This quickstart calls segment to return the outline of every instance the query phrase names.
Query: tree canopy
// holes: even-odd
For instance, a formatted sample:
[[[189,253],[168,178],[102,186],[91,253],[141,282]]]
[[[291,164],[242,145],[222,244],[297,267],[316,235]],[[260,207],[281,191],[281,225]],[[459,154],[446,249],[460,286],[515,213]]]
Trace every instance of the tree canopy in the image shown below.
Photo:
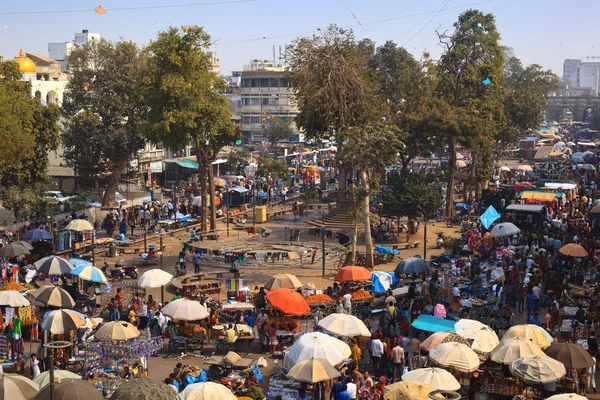
[[[289,173],[287,165],[285,161],[273,159],[272,157],[266,155],[260,158],[256,174],[260,177],[268,177],[284,179],[288,177]]]
[[[443,199],[440,190],[429,183],[424,181],[417,176],[410,175],[404,179],[397,176],[389,177],[388,181],[383,187],[382,194],[383,211],[386,215],[405,216],[414,219],[418,217],[424,217],[434,215],[440,208],[443,204]]]
[[[134,156],[144,145],[144,134],[148,113],[139,89],[141,57],[139,49],[133,42],[127,41],[110,42],[103,39],[88,42],[82,46],[75,47],[71,53],[68,71],[71,76],[66,90],[64,104],[65,127],[62,137],[66,161],[76,169],[79,175],[95,179],[101,176],[107,176],[106,189],[102,201],[103,205],[111,205],[122,174]]]
[[[275,143],[279,141],[279,140],[288,139],[293,132],[293,129],[289,118],[285,117],[269,117],[264,124],[264,133],[267,137],[271,143]]]

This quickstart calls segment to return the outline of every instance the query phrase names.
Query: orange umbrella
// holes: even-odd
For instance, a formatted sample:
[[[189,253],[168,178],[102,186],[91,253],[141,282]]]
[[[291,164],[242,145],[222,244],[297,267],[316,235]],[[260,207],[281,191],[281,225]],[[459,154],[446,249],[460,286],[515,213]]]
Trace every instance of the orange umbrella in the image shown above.
[[[366,281],[371,280],[372,275],[370,271],[363,267],[357,266],[348,266],[341,268],[338,272],[335,277],[335,281],[345,282],[346,281]]]
[[[287,288],[279,288],[268,291],[266,298],[274,308],[278,309],[287,315],[304,316],[310,314],[310,308],[306,300],[302,295],[295,291]]]

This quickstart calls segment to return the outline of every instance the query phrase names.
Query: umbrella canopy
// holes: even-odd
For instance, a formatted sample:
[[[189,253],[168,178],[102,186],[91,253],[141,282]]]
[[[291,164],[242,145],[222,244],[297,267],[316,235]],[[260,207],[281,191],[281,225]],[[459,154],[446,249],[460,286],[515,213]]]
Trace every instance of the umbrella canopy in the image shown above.
[[[310,312],[310,308],[305,298],[297,292],[293,290],[285,288],[280,288],[271,290],[267,293],[266,298],[272,306],[287,315],[302,316],[308,315]]]
[[[389,290],[393,285],[393,280],[392,276],[388,273],[384,271],[373,271],[372,274],[371,279],[373,283],[373,289],[375,292],[380,293]]]
[[[276,274],[271,277],[264,286],[265,289],[270,290],[280,288],[297,289],[302,288],[303,284],[300,281],[295,275],[291,274]]]
[[[579,244],[573,243],[569,243],[559,249],[559,252],[564,255],[574,257],[584,257],[588,256],[588,252]]]
[[[312,358],[307,360],[303,360],[297,363],[291,368],[287,374],[287,377],[303,382],[313,383],[331,380],[342,375],[325,359],[318,359]]]
[[[284,359],[284,365],[288,368],[303,360],[314,358],[325,359],[332,365],[337,365],[351,356],[351,352],[349,346],[342,341],[326,334],[318,332],[313,332],[302,335],[290,348]]]
[[[429,357],[442,366],[455,368],[459,371],[468,373],[476,370],[480,364],[479,358],[475,352],[465,344],[453,342],[443,343],[431,349],[429,353]]]
[[[73,299],[70,294],[63,289],[59,287],[52,285],[45,285],[40,288],[31,294],[36,300],[36,301],[47,307],[67,308],[71,308],[75,306],[75,303]]]
[[[407,373],[402,376],[402,381],[411,381],[418,382],[430,385],[439,390],[450,390],[455,391],[460,389],[461,385],[451,373],[441,368],[422,368],[420,369],[416,369]]]
[[[79,219],[73,219],[65,228],[65,230],[80,231],[92,231],[94,230],[92,225],[87,220]]]
[[[29,243],[27,241],[22,240],[15,243],[22,245],[25,249],[29,251],[33,250],[33,246]]]
[[[89,265],[93,265],[94,264],[90,261],[86,260],[82,258],[73,258],[69,259],[69,261],[75,268],[76,269],[80,267]]]
[[[461,335],[468,339],[472,339],[471,348],[476,351],[483,353],[489,353],[496,348],[499,343],[498,335],[488,326],[484,326],[478,330],[472,332],[468,332]]]
[[[72,372],[64,370],[55,370],[54,373],[55,383],[57,378],[61,380],[68,379],[81,380],[82,376]],[[39,385],[40,389],[44,388],[44,387],[50,383],[49,371],[45,371],[32,380]]]
[[[53,334],[62,334],[69,331],[78,329],[85,324],[85,316],[73,310],[56,310],[47,312],[43,318],[41,326],[42,330],[50,331]]]
[[[34,400],[71,400],[75,399],[80,400],[80,399],[91,400],[104,400],[104,398],[99,390],[90,383],[84,380],[66,379],[54,385],[53,393],[51,395],[51,386],[49,385],[43,388],[34,398]]]
[[[223,385],[211,382],[206,382],[202,383],[196,383],[188,386],[177,396],[177,400],[237,400],[236,396],[225,386]]]
[[[0,400],[29,400],[36,396],[39,390],[38,385],[29,379],[17,374],[6,373],[4,374],[0,374]]]
[[[521,358],[533,355],[542,355],[544,354],[540,348],[530,339],[518,337],[512,337],[514,338],[504,339],[491,351],[490,356],[491,360],[497,363],[508,365]]]
[[[318,325],[329,332],[335,335],[349,337],[361,336],[370,337],[371,333],[362,320],[352,315],[333,313],[318,322]]]
[[[583,164],[585,161],[583,157],[581,156],[576,156],[574,153],[571,157],[570,162],[574,164]]]
[[[547,400],[587,400],[587,397],[581,396],[574,393],[563,393],[565,394],[560,394],[549,397]]]
[[[197,321],[209,317],[209,313],[204,306],[203,306],[197,301],[185,299],[178,299],[167,304],[161,311],[164,315],[168,316],[177,321]]]
[[[401,381],[384,387],[384,400],[429,400],[429,394],[436,390],[433,386],[419,382],[409,381]]]
[[[595,214],[600,214],[600,204],[599,204],[595,206],[590,210],[590,213]]]
[[[23,245],[18,242],[13,242],[3,247],[0,251],[0,256],[7,258],[12,258],[31,254]]]
[[[544,348],[549,347],[553,339],[545,330],[533,324],[524,324],[511,327],[504,335],[502,341],[510,338],[517,337],[526,338],[531,340],[539,346],[537,347]]]
[[[517,168],[517,170],[518,170],[526,172],[530,172],[534,170],[533,169],[531,166],[527,165],[522,165]]]
[[[91,265],[83,265],[76,268],[71,271],[71,274],[79,277],[80,279],[97,283],[108,283],[107,279],[104,273],[98,268]]]
[[[501,166],[499,169],[499,171],[503,172],[507,172],[511,170],[510,169],[508,166]]]
[[[140,336],[140,332],[136,327],[129,323],[122,321],[113,321],[105,324],[100,328],[98,330],[94,335],[95,338],[103,340],[115,340],[119,341],[132,339]]]
[[[403,260],[398,264],[395,270],[396,277],[402,274],[414,274],[423,273],[430,269],[429,268],[426,263],[425,260],[419,257],[411,257]]]
[[[587,350],[584,349],[581,345],[573,343],[559,343],[551,346],[544,351],[546,355],[564,364],[565,367],[569,369],[573,368],[576,369],[580,369],[587,368],[596,364],[594,360]]]
[[[52,234],[45,230],[39,229],[35,229],[25,232],[25,233],[22,237],[23,239],[28,240],[52,240],[53,238]]]
[[[125,382],[121,383],[117,389],[110,398],[110,400],[145,400],[149,399],[158,400],[175,400],[177,395],[168,384],[151,379],[146,378],[144,379],[132,379]]]
[[[459,168],[463,168],[467,167],[467,163],[463,160],[457,160],[456,163],[456,167]]]
[[[516,377],[522,380],[526,383],[535,385],[538,384],[545,384],[558,381],[566,374],[565,366],[560,362],[553,359],[545,355],[532,355],[514,361],[509,367],[511,373]]]
[[[485,229],[489,229],[489,228],[494,221],[501,217],[501,216],[491,204],[484,213],[479,218],[481,222]]]
[[[499,237],[511,236],[520,232],[520,229],[513,224],[514,223],[507,222],[501,223],[494,226],[489,235],[494,238]]]
[[[456,332],[461,335],[476,331],[479,329],[487,326],[479,321],[470,319],[461,319],[455,324],[454,328]]]
[[[576,144],[574,142],[570,141],[565,144],[568,146],[576,146]]]
[[[429,351],[438,345],[442,343],[446,343],[451,342],[461,343],[469,347],[471,347],[469,342],[464,338],[456,333],[450,332],[438,332],[434,333],[421,343],[420,348],[424,350]]]
[[[371,279],[371,272],[364,267],[356,266],[348,266],[341,268],[338,272],[335,277],[335,281],[345,282],[346,281],[367,281]]]
[[[30,305],[30,303],[20,292],[12,290],[5,291],[0,291],[0,306],[19,307],[26,307]]]
[[[167,272],[160,269],[153,269],[147,271],[142,274],[138,280],[138,286],[145,289],[158,288],[167,285],[172,281],[173,275]]]
[[[48,275],[62,275],[70,273],[75,267],[71,263],[65,259],[60,257],[54,256],[48,256],[34,263],[35,267],[39,273],[44,273]]]

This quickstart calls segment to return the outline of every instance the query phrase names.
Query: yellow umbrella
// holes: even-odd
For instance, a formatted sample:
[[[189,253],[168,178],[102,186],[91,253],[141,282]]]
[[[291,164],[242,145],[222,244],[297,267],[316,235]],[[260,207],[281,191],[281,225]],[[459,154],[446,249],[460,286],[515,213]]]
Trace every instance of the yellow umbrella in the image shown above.
[[[452,374],[445,370],[440,368],[419,368],[402,375],[402,381],[411,381],[418,382],[433,386],[436,390],[448,390],[455,391],[461,388],[460,384]]]
[[[579,244],[573,243],[569,243],[559,249],[559,252],[564,255],[574,257],[584,257],[588,256],[588,252]]]
[[[274,289],[281,288],[297,289],[302,288],[303,285],[298,278],[294,275],[285,273],[286,274],[278,274],[274,275],[269,279],[265,285],[265,289],[270,290]]]
[[[474,350],[483,353],[488,353],[492,351],[499,344],[499,340],[497,335],[489,326],[485,326],[475,331],[469,332],[462,334],[463,337],[474,340],[473,341],[470,347]]]
[[[129,323],[122,321],[113,321],[105,324],[99,329],[94,336],[95,338],[105,340],[116,340],[120,341],[125,340],[132,339],[140,336],[140,332],[136,327]]]
[[[287,378],[292,378],[298,381],[312,383],[327,381],[342,375],[325,359],[320,359],[310,358],[312,359],[303,360],[294,365],[287,374]]]
[[[384,387],[384,400],[429,400],[429,394],[436,390],[433,386],[418,382],[406,381],[402,381]]]
[[[236,396],[225,386],[220,384],[209,382],[202,383],[198,383],[187,386],[177,397],[177,400],[237,400]]]
[[[461,343],[450,342],[439,344],[429,351],[429,357],[440,365],[446,367],[452,367],[459,371],[468,373],[474,371],[479,367],[480,363],[479,357],[477,355],[472,349]]]
[[[531,340],[538,345],[542,349],[550,346],[553,339],[545,330],[541,328],[536,325],[530,324],[523,324],[511,327],[504,335],[502,339],[503,340],[516,337],[526,338]]]
[[[543,352],[536,343],[529,339],[520,337],[516,337],[512,338],[504,339],[491,351],[490,356],[491,360],[497,363],[508,365],[520,358],[532,355],[543,355]]]
[[[361,336],[370,337],[371,333],[364,323],[363,321],[352,315],[344,314],[334,313],[319,321],[318,325],[329,332],[335,335],[349,337]]]

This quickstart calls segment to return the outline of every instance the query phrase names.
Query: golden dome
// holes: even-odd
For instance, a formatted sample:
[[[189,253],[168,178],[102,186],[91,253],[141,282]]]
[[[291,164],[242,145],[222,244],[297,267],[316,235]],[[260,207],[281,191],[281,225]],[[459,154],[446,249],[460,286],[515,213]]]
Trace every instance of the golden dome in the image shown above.
[[[36,68],[35,64],[29,57],[25,56],[25,55],[22,49],[20,49],[20,51],[19,56],[14,58],[13,61],[18,63],[20,67],[21,72],[24,73],[36,73]]]

